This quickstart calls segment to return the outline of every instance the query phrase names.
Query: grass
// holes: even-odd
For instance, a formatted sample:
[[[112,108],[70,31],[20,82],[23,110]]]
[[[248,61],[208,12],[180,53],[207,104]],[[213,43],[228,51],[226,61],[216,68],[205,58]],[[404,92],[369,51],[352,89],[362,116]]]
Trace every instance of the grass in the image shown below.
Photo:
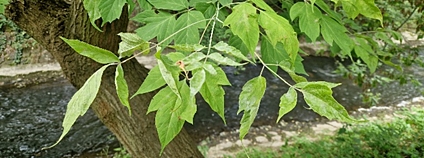
[[[397,113],[398,115],[393,121],[387,122],[382,121],[351,126],[339,129],[337,134],[330,136],[321,136],[319,140],[312,141],[306,137],[295,138],[290,141],[294,143],[287,143],[281,147],[278,151],[249,148],[245,151],[237,154],[236,157],[241,158],[247,157],[252,158],[269,158],[280,157],[284,158],[295,157],[331,157],[341,157],[348,158],[359,157],[364,158],[377,157],[391,157],[395,158],[400,157],[424,157],[424,109],[412,108],[413,109],[401,111]]]

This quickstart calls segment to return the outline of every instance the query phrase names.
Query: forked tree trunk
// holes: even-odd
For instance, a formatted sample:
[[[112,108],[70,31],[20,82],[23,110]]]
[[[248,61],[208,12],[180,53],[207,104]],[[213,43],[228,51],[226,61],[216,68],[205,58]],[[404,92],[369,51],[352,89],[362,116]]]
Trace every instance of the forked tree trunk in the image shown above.
[[[6,11],[7,17],[14,21],[20,27],[27,32],[51,53],[61,66],[64,73],[67,78],[75,87],[80,88],[91,75],[101,66],[92,60],[77,54],[58,37],[62,36],[71,39],[78,39],[97,46],[116,52],[120,38],[116,35],[120,32],[125,32],[128,24],[128,15],[126,10],[123,11],[121,19],[110,24],[106,24],[102,29],[103,33],[98,31],[91,26],[89,19],[82,5],[82,0],[76,0],[69,2],[62,0],[14,0],[7,6]],[[130,154],[134,157],[159,157],[160,145],[154,122],[154,114],[146,115],[148,105],[153,96],[152,93],[136,97],[130,100],[132,107],[132,116],[128,116],[128,110],[120,103],[115,91],[114,80],[114,69],[110,68],[104,74],[102,84],[96,99],[91,107],[99,118],[116,136]],[[183,158],[190,157],[203,157],[185,130],[182,131],[166,148],[162,156]],[[129,85],[130,93],[133,94],[141,84],[147,74],[148,70],[142,66],[136,60],[132,60],[124,65],[126,79]]]

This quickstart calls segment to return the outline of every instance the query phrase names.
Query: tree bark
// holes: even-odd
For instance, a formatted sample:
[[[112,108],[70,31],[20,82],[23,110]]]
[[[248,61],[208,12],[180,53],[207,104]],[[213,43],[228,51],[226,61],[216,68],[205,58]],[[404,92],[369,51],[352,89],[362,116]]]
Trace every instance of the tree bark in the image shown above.
[[[49,51],[62,67],[63,72],[67,78],[75,87],[80,88],[85,82],[101,65],[88,58],[82,56],[73,51],[70,47],[59,38],[61,36],[70,39],[76,39],[116,52],[120,41],[118,34],[120,32],[125,32],[128,24],[128,15],[126,10],[123,11],[120,19],[102,27],[103,32],[99,32],[91,26],[88,16],[83,7],[82,0],[78,0],[67,2],[64,0],[12,0],[6,8],[6,15],[20,27],[24,30]],[[159,153],[161,148],[154,122],[154,114],[146,115],[148,105],[154,94],[152,93],[138,96],[130,100],[132,111],[132,116],[128,116],[128,110],[120,103],[115,91],[114,80],[114,71],[113,67],[105,71],[102,80],[102,84],[95,100],[91,107],[98,117],[116,136],[130,154],[134,157],[159,157]],[[184,128],[179,135],[167,146],[161,157],[203,157],[197,149],[196,144],[191,139]],[[123,64],[125,72],[125,77],[129,85],[130,94],[134,94],[148,73],[148,69],[139,64],[135,59]]]

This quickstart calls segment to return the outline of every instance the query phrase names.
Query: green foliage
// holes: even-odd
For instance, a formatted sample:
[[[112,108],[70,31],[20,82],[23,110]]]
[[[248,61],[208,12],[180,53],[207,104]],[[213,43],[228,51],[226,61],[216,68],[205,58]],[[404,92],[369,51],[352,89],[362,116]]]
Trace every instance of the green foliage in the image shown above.
[[[20,64],[24,62],[22,59],[24,55],[24,49],[32,47],[32,46],[37,43],[32,39],[30,37],[27,33],[18,27],[15,23],[10,20],[6,19],[6,17],[2,14],[0,14],[0,29],[4,31],[0,31],[0,49],[2,52],[1,54],[0,52],[0,56],[7,56],[8,51],[4,51],[8,46],[12,48],[13,48],[14,52],[10,52],[10,53],[14,53],[15,55],[13,59],[13,64]],[[5,61],[1,61],[2,60],[1,58],[0,63],[0,64]],[[0,1],[0,5],[1,7],[1,3]]]
[[[131,157],[128,152],[127,150],[122,147],[118,147],[120,148],[116,148],[112,150],[115,152],[113,156],[113,158],[131,158]]]
[[[370,123],[340,128],[337,134],[329,136],[320,136],[319,140],[313,141],[305,137],[294,138],[292,143],[284,145],[277,151],[270,151],[266,152],[262,150],[252,149],[246,153],[242,152],[235,157],[241,158],[247,156],[252,158],[269,157],[344,157],[349,158],[362,157],[366,158],[377,157],[424,157],[423,150],[424,145],[423,141],[424,135],[422,131],[424,130],[424,113],[423,109],[417,108],[412,108],[412,109],[399,112],[397,117],[391,122],[387,122],[379,121],[375,123]]]
[[[376,44],[371,39],[359,35],[353,41],[348,29],[344,26],[343,16],[321,0],[306,2],[299,2],[295,4],[285,3],[286,10],[291,12],[289,16],[282,16],[265,2],[260,0],[253,0],[235,3],[229,0],[197,0],[193,1],[181,0],[139,0],[138,2],[143,11],[131,19],[140,23],[141,27],[136,30],[136,34],[120,33],[122,40],[117,54],[77,40],[62,39],[67,43],[78,53],[103,64],[117,65],[115,79],[117,93],[122,103],[130,109],[128,98],[128,91],[121,64],[156,47],[157,51],[156,56],[158,65],[151,70],[143,83],[133,96],[150,92],[158,91],[150,102],[147,113],[156,111],[155,122],[163,152],[164,148],[181,130],[185,122],[193,124],[193,118],[197,110],[195,96],[198,92],[209,105],[225,122],[224,111],[224,91],[223,86],[231,85],[222,69],[218,65],[242,66],[246,62],[254,63],[256,57],[262,64],[283,82],[290,86],[289,91],[280,98],[280,110],[278,120],[285,114],[293,109],[297,101],[297,92],[302,93],[307,104],[317,113],[331,119],[336,119],[346,122],[356,122],[332,96],[332,89],[339,84],[323,82],[309,82],[303,77],[295,73],[308,75],[303,68],[302,59],[299,53],[299,44],[298,35],[289,20],[285,19],[290,17],[292,22],[299,17],[300,31],[305,33],[312,41],[322,38],[329,44],[342,51],[339,55],[343,57],[352,57],[351,52],[354,51],[374,72],[378,65],[377,53],[371,51]],[[259,76],[252,79],[245,84],[239,97],[239,109],[237,113],[244,112],[241,122],[240,140],[246,135],[255,118],[266,89],[266,79]],[[128,1],[104,0],[89,1],[85,0],[84,6],[88,13],[92,24],[97,20],[101,18],[104,24],[119,18],[123,7]],[[349,1],[334,1],[336,6],[341,4],[351,19],[361,14],[381,21],[381,14],[375,6],[373,0],[356,0],[354,4]],[[222,26],[228,27],[230,36],[227,43],[223,42],[213,43],[214,30]],[[289,74],[297,84],[293,85],[276,74],[278,66]],[[170,47],[179,51],[161,54],[161,47]],[[90,80],[86,83],[91,86],[100,85],[101,80]],[[85,92],[90,92],[87,97],[96,97],[92,89],[81,89]],[[159,42],[149,49],[149,41],[154,39]],[[209,33],[207,43],[203,44],[203,36],[205,32]],[[73,114],[73,120],[65,119],[64,123],[71,124],[78,115]],[[255,50],[261,38],[261,55]],[[88,100],[83,107],[75,107],[81,111],[86,111]],[[96,79],[100,79],[101,73],[95,72]],[[137,49],[143,52],[133,54]],[[134,8],[131,1],[129,9]],[[205,31],[200,35],[199,30]],[[371,49],[366,45],[372,44]],[[231,13],[227,14],[227,8]]]
[[[0,14],[4,14],[5,8],[5,6],[9,4],[9,0],[0,0]]]

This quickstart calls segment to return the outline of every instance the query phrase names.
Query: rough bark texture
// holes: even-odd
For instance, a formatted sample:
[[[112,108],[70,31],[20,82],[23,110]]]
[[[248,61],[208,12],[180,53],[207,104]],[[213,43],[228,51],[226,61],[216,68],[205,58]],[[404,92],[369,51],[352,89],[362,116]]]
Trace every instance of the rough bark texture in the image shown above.
[[[120,40],[117,34],[126,30],[128,22],[127,11],[123,11],[122,17],[111,24],[106,24],[103,28],[103,33],[96,30],[91,25],[82,4],[82,0],[76,0],[68,3],[63,0],[14,0],[7,6],[6,13],[9,18],[15,22],[49,51],[60,64],[66,77],[75,87],[80,88],[92,73],[102,66],[95,62],[76,53],[59,38],[61,36],[71,39],[78,39],[97,46],[116,52],[118,48],[118,44]],[[116,135],[118,139],[130,153],[134,157],[159,157],[160,145],[154,122],[154,114],[146,115],[148,104],[153,96],[153,94],[147,94],[133,98],[130,102],[132,106],[132,116],[128,116],[128,110],[119,101],[116,95],[114,84],[114,72],[113,66],[105,72],[103,78],[102,85],[96,99],[91,107],[102,122]],[[202,157],[196,146],[184,129],[166,148],[161,157]],[[147,74],[148,70],[141,66],[136,60],[132,60],[124,64],[125,76],[130,88],[130,94],[133,94],[141,84]]]

